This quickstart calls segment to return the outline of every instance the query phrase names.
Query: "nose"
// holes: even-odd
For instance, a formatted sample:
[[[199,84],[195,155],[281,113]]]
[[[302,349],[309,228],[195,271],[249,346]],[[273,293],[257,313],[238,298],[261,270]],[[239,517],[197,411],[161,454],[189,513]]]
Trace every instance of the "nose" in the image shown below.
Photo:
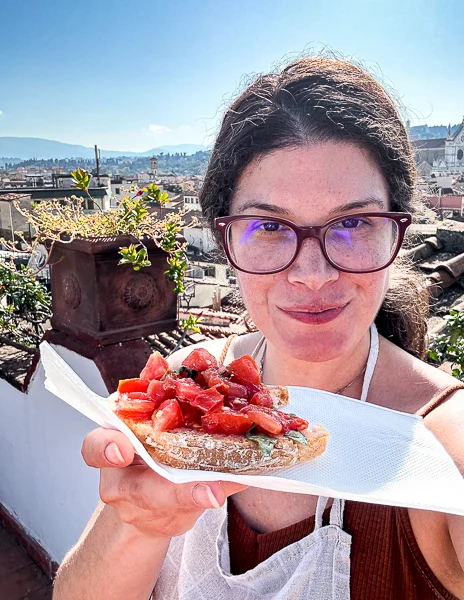
[[[340,272],[331,265],[326,259],[322,251],[319,239],[311,238],[304,241],[297,256],[294,261],[287,270],[287,276],[290,283],[295,284],[302,284],[314,291],[318,290],[328,283],[338,280]]]

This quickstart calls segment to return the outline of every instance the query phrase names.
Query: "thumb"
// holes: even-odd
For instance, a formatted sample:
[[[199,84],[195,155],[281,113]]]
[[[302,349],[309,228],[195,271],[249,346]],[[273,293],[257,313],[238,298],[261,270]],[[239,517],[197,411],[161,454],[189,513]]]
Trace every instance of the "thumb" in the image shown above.
[[[215,481],[207,483],[221,507],[225,502],[227,497],[244,490],[249,486],[232,482],[224,481]]]

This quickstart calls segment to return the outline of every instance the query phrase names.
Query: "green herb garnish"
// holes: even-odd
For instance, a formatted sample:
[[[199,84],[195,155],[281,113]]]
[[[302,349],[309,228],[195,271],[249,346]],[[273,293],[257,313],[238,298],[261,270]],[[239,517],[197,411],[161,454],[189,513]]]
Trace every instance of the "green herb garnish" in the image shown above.
[[[182,365],[179,370],[178,373],[181,378],[185,378],[188,377],[194,379],[198,376],[199,373],[200,372],[194,369],[190,369],[186,366]]]
[[[277,439],[260,432],[256,431],[256,427],[254,423],[252,427],[246,434],[246,437],[251,440],[257,443],[261,450],[264,455],[270,455],[277,441]]]
[[[300,443],[305,445],[309,445],[308,441],[304,435],[300,432],[296,430],[288,430],[284,435],[289,438]]]

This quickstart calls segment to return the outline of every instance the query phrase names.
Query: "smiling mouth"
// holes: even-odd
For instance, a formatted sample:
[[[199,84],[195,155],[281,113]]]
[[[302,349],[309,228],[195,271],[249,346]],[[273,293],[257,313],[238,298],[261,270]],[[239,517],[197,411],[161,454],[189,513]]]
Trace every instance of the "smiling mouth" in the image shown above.
[[[347,305],[347,304],[342,306],[324,309],[311,308],[311,310],[307,309],[296,309],[278,308],[287,316],[302,323],[318,325],[327,324],[335,319],[343,312]]]

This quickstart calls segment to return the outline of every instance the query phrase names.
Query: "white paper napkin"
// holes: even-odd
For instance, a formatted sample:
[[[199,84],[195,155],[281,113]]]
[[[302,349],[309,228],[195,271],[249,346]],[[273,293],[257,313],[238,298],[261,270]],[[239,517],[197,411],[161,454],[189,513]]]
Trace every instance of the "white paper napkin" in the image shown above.
[[[320,423],[328,429],[331,435],[325,454],[312,461],[277,471],[270,475],[240,475],[194,470],[177,469],[162,465],[151,458],[141,443],[130,430],[107,406],[107,399],[93,393],[46,341],[40,345],[42,362],[46,373],[45,385],[47,389],[99,425],[121,431],[131,440],[135,450],[152,469],[170,481],[177,483],[196,481],[227,480],[273,490],[313,494],[379,504],[417,508],[464,515],[464,480],[454,463],[443,447],[417,416],[395,411],[330,393],[303,387],[289,387],[290,403],[284,408],[288,412],[293,412],[313,423]]]

